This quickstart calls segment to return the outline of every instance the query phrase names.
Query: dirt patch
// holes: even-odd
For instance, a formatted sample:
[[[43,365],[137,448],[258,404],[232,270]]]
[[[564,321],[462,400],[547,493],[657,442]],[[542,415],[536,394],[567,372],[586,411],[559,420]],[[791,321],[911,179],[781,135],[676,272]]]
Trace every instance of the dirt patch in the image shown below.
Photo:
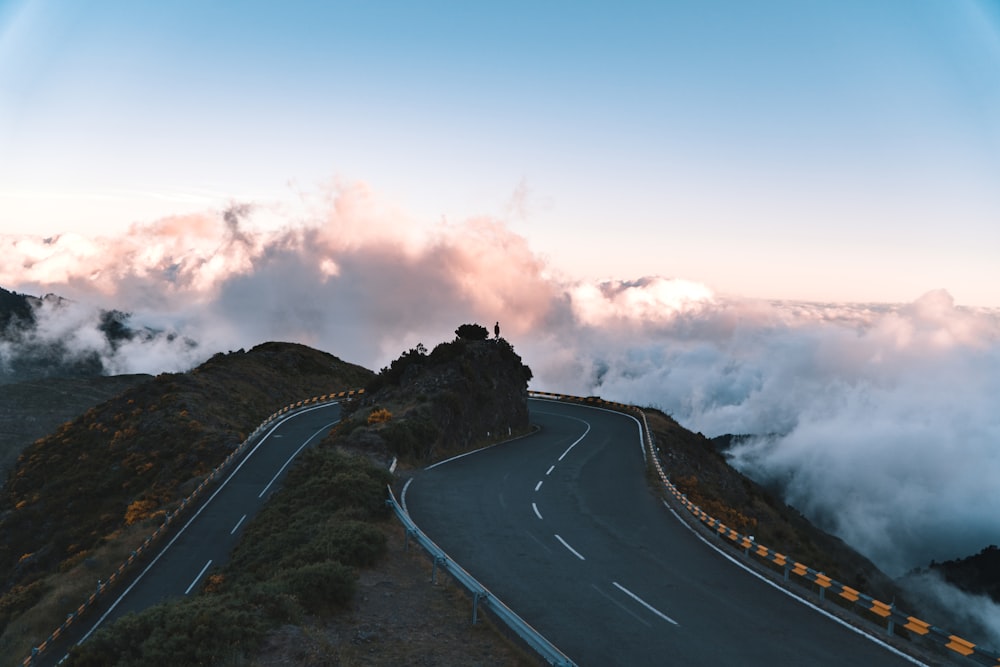
[[[393,520],[382,526],[387,538],[388,554],[377,566],[361,571],[354,601],[350,609],[332,619],[311,619],[299,626],[285,626],[270,633],[261,652],[251,663],[254,667],[331,666],[337,665],[377,667],[459,665],[470,666],[534,667],[542,663],[504,637],[489,619],[480,614],[478,624],[471,625],[472,603],[461,587],[439,572],[436,585],[431,582],[432,566],[429,558],[412,540],[408,551],[404,551],[404,530]]]

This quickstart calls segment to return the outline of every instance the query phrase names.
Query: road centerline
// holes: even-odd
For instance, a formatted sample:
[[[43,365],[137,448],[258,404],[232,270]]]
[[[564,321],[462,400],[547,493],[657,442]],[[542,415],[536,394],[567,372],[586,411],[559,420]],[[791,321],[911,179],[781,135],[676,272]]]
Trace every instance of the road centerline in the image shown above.
[[[587,427],[584,433],[575,441],[558,457],[557,461],[562,461],[567,454],[580,442],[584,439],[591,429],[591,423],[583,421]]]
[[[538,519],[542,520],[543,518],[535,502],[532,502],[532,508]]]
[[[620,602],[601,590],[597,585],[592,583],[591,587],[603,597],[618,607],[623,611],[647,627],[653,627],[647,621],[639,616]]]
[[[230,532],[230,535],[234,535],[237,530],[245,519],[247,518],[247,514],[243,514],[243,516],[239,519]]]
[[[679,623],[654,607],[642,599],[637,595],[617,582],[612,582],[613,585],[624,593],[643,606],[656,615],[672,624],[680,626]]]
[[[534,489],[536,492],[540,489],[543,483],[543,481],[539,481],[536,485]]]
[[[568,550],[578,558],[583,561],[586,560],[584,556],[567,543],[559,534],[554,534],[555,538]]]

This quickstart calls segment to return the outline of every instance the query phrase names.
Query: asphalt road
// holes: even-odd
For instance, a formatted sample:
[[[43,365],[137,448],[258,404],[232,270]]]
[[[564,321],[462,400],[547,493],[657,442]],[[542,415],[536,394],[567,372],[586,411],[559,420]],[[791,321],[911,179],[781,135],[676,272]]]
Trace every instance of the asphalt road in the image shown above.
[[[403,501],[416,524],[457,562],[579,665],[913,665],[913,661],[845,626],[733,564],[687,527],[648,489],[639,424],[627,415],[582,406],[532,399],[531,418],[541,428],[536,434],[421,470],[408,487]]]
[[[193,594],[211,572],[228,561],[232,550],[241,537],[242,530],[277,488],[293,459],[305,448],[321,439],[340,419],[340,406],[335,403],[305,409],[280,419],[246,453],[208,494],[203,502],[179,518],[179,527],[166,536],[163,544],[126,587],[111,592],[90,619],[74,628],[78,636],[70,637],[75,644],[84,641],[99,627],[108,624],[130,612],[139,611],[167,599]],[[66,651],[46,652],[44,663],[59,659]]]

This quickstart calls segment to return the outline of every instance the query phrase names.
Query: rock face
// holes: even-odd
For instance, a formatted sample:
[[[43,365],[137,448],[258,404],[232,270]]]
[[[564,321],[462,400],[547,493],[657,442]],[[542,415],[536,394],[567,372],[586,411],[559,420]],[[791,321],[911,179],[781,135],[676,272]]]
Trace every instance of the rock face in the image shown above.
[[[438,345],[429,355],[421,345],[408,351],[382,371],[366,392],[364,401],[355,410],[345,427],[348,432],[348,443],[381,449],[386,457],[397,456],[407,462],[418,464],[466,451],[528,430],[527,385],[532,373],[505,339],[477,340],[457,338],[453,341]]]

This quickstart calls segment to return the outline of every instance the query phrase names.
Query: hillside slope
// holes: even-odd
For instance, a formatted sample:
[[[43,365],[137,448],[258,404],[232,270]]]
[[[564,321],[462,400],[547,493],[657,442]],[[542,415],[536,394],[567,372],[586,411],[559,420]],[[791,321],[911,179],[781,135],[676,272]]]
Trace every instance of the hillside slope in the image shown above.
[[[927,569],[940,573],[944,580],[969,593],[987,595],[995,602],[1000,603],[1000,548],[996,545],[989,545],[976,554],[965,558],[949,560],[941,563],[932,562]]]
[[[343,407],[354,414],[321,442],[300,454],[283,484],[249,525],[226,567],[211,575],[203,593],[157,606],[100,631],[73,652],[69,665],[143,664],[154,665],[240,663],[258,664],[267,653],[266,664],[357,664],[380,665],[421,664],[529,664],[496,635],[468,623],[465,612],[449,633],[453,645],[443,646],[441,620],[427,617],[431,609],[443,613],[440,588],[430,586],[421,570],[410,562],[411,554],[387,552],[387,542],[400,543],[399,528],[384,504],[388,460],[394,453],[413,461],[434,459],[528,427],[526,383],[530,373],[506,341],[455,339],[427,354],[420,346],[406,353],[369,382],[370,394]],[[370,595],[391,596],[395,599],[381,603],[373,620]],[[382,589],[365,585],[375,575]],[[404,572],[417,580],[400,582]]]
[[[151,375],[125,375],[82,377],[42,378],[0,385],[0,488],[4,484],[21,451],[36,440],[53,432],[62,424],[79,416],[89,409],[110,399],[133,386],[149,380]]]
[[[5,632],[9,623],[59,587],[59,575],[89,564],[94,554],[126,533],[131,525],[155,518],[170,510],[268,415],[295,400],[357,387],[371,380],[372,372],[299,344],[265,343],[247,352],[220,353],[189,373],[159,375],[97,406],[25,449],[0,494],[0,618],[0,632]],[[66,594],[60,619],[81,600]],[[86,575],[92,582],[107,573],[97,570]],[[6,632],[0,641],[0,654],[10,638]]]
[[[352,596],[367,572],[405,555],[388,552],[376,533],[391,535],[396,526],[381,508],[378,490],[385,483],[384,466],[396,455],[404,466],[420,466],[528,430],[527,383],[532,373],[506,341],[458,338],[428,351],[418,344],[377,375],[303,346],[269,343],[247,352],[220,354],[191,373],[161,375],[98,407],[27,450],[0,501],[0,530],[19,539],[0,559],[0,628],[53,590],[57,571],[76,572],[102,545],[169,508],[264,417],[278,407],[310,395],[367,385],[365,397],[345,407],[345,423],[291,469],[285,487],[252,525],[229,566],[197,597],[155,608],[124,625],[111,626],[80,658],[82,664],[105,664],[119,651],[147,664],[175,664],[181,635],[200,636],[197,655],[217,655],[222,660],[256,660],[266,644],[267,664],[301,664],[303,637],[309,640],[311,665],[364,659],[374,665],[400,664],[413,656],[434,655],[443,641],[432,633],[400,641],[393,628],[402,622],[394,609],[431,609],[441,596],[423,581],[393,585],[393,595],[424,596],[426,605],[409,599],[379,606],[395,620],[374,621],[369,602]],[[894,583],[844,543],[820,530],[731,467],[706,438],[683,428],[662,412],[647,410],[651,430],[674,482],[697,504],[732,526],[880,599],[899,599]],[[473,631],[451,640],[462,644],[450,654],[485,655],[496,650],[494,634]],[[336,585],[326,602],[314,596],[324,585]],[[76,606],[80,598],[69,595],[67,605]],[[362,589],[380,597],[385,589]],[[0,639],[0,656],[10,646]],[[231,632],[230,620],[244,625]],[[35,530],[46,536],[31,542]]]
[[[175,332],[132,326],[130,313],[117,310],[99,309],[52,294],[47,294],[41,298],[9,291],[0,287],[0,385],[44,378],[87,378],[110,374],[117,365],[112,359],[124,344],[131,343],[152,348],[158,344],[176,342],[189,349],[197,348],[199,343],[186,337],[178,338]]]
[[[840,539],[816,527],[794,508],[789,506],[766,489],[729,465],[716,442],[684,428],[670,417],[655,409],[646,409],[650,428],[671,481],[696,504],[740,533],[754,535],[758,542],[796,559],[840,581],[880,599],[902,601],[903,596],[899,587],[870,561]]]

